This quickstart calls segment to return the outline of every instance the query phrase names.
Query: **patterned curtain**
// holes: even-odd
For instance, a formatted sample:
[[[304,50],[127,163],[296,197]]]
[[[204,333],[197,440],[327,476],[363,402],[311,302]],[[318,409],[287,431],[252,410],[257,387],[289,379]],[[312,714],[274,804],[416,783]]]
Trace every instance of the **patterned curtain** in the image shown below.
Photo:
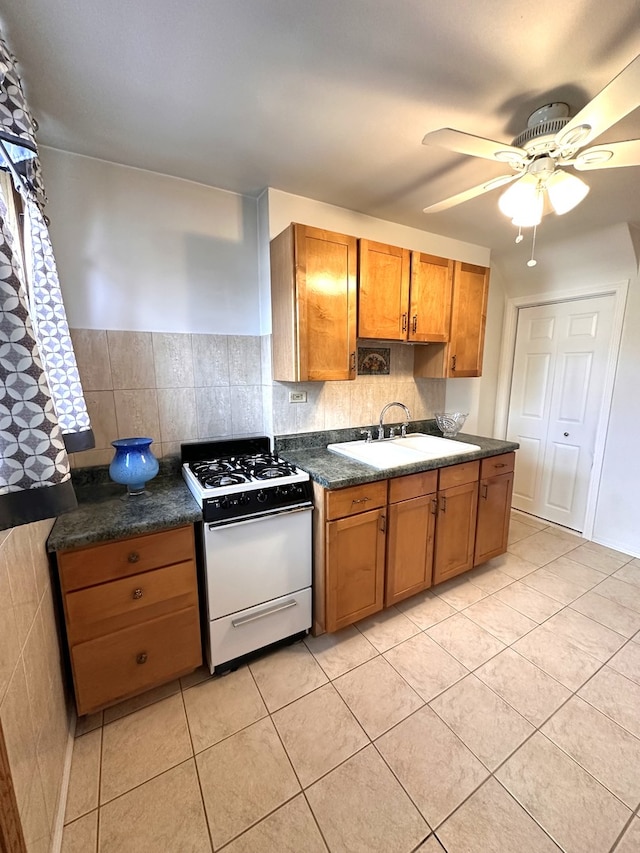
[[[0,169],[8,171],[23,202],[26,270],[22,267],[9,222],[6,201],[0,198],[0,530],[57,515],[75,507],[76,501],[70,477],[68,453],[94,447],[94,441],[71,341],[43,206],[45,197],[34,134],[35,126],[24,97],[14,58],[0,35]]]

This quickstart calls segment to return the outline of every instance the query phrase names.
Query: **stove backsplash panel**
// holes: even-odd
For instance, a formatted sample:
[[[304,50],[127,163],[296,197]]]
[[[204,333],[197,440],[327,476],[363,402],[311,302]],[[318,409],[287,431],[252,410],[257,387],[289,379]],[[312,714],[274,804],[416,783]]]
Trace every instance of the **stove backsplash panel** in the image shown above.
[[[154,439],[153,450],[158,457],[179,455],[181,441],[259,434],[281,434],[350,427],[375,422],[383,405],[394,399],[407,404],[415,420],[430,417],[444,406],[445,383],[438,380],[416,380],[413,376],[413,347],[391,343],[391,368],[389,376],[360,376],[354,381],[315,383],[283,383],[271,381],[271,336],[209,335],[102,330],[72,329],[71,333],[96,442],[95,449],[72,455],[72,464],[77,467],[109,464],[113,455],[112,439],[146,434]],[[289,403],[289,390],[307,391],[306,403]]]

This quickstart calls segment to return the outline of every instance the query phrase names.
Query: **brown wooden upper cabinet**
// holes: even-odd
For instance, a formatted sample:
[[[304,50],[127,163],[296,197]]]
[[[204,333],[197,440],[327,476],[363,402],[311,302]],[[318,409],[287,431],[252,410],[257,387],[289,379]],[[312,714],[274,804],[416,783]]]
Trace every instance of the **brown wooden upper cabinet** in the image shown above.
[[[358,301],[358,338],[418,342],[444,342],[449,341],[453,268],[453,261],[438,257],[360,238],[359,244]]]
[[[273,378],[280,381],[314,381],[355,379],[356,373],[356,296],[357,240],[353,237],[294,223],[271,241],[272,358]]]
[[[476,377],[481,375],[483,356],[489,281],[489,269],[460,261],[454,261],[451,311],[451,325],[449,342],[440,346],[432,345],[422,348],[416,348],[414,364],[414,376],[432,378]]]

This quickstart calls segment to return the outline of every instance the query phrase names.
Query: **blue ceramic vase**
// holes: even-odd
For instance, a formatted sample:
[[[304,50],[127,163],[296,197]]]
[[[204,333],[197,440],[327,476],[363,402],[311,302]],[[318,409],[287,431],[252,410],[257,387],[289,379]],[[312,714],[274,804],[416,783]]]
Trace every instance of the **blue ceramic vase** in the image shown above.
[[[127,486],[127,496],[136,496],[144,493],[146,483],[157,475],[159,468],[159,463],[150,448],[153,439],[146,437],[134,437],[115,440],[111,443],[115,450],[115,455],[109,467],[109,476],[116,482]]]

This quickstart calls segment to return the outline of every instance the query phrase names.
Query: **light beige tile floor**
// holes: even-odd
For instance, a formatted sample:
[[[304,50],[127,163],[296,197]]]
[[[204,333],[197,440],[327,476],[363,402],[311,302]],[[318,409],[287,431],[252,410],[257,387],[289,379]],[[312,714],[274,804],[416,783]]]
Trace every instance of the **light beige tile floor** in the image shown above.
[[[516,513],[507,554],[334,635],[312,638],[263,657],[226,676],[211,679],[206,669],[78,722],[66,813],[62,853],[358,853],[636,853],[640,848],[640,561]]]

